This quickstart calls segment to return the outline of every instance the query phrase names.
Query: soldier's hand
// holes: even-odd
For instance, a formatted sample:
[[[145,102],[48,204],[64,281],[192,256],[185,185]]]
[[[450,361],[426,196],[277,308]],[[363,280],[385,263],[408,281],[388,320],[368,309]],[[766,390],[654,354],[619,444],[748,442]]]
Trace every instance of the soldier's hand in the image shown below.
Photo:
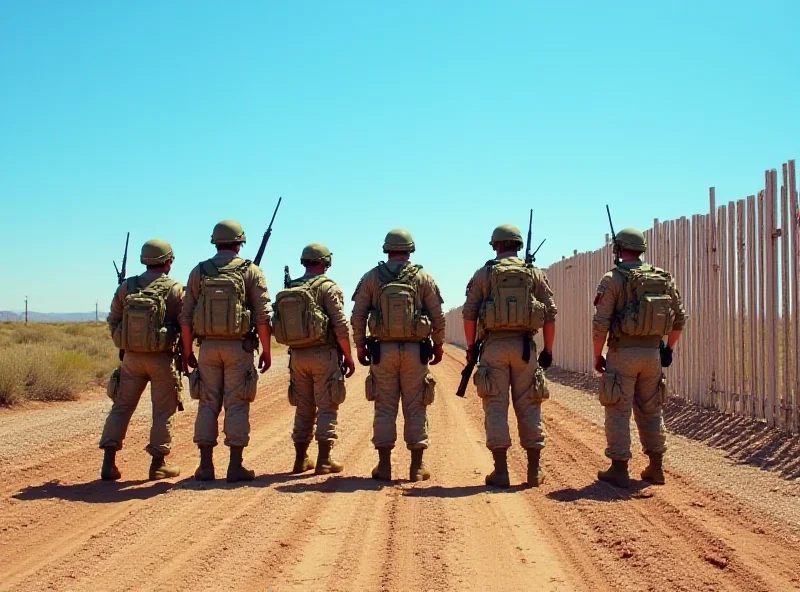
[[[345,378],[351,377],[355,372],[355,365],[352,357],[344,358],[343,366],[346,371],[344,374]]]
[[[601,355],[599,356],[595,356],[595,360],[594,369],[601,374],[605,372],[606,364],[606,359]]]
[[[443,344],[439,343],[440,344],[434,344],[433,359],[430,363],[431,365],[435,365],[439,363],[442,359],[444,354],[443,349]]]
[[[665,345],[662,340],[660,348],[661,367],[668,367],[672,364],[673,360],[673,349]]]
[[[370,366],[370,360],[366,346],[357,346],[357,356],[359,361],[361,365],[366,366]]]
[[[183,374],[189,374],[189,368],[195,369],[198,367],[198,363],[194,353],[190,352],[188,356],[184,356],[183,361]]]
[[[261,374],[265,373],[271,366],[271,351],[263,351],[259,357],[259,362],[258,367]]]
[[[477,360],[477,348],[475,343],[467,348],[466,353],[466,359],[467,363],[471,363]]]
[[[551,351],[543,350],[539,355],[538,359],[538,363],[541,368],[547,369],[551,366],[553,358]]]

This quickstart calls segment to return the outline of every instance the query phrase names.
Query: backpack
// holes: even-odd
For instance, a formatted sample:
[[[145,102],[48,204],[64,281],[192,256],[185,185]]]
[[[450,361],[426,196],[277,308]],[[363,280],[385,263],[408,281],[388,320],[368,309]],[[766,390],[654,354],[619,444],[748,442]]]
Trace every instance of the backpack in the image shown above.
[[[286,345],[290,347],[299,348],[329,343],[330,338],[329,329],[329,318],[321,306],[317,302],[317,289],[332,280],[323,275],[312,278],[293,282],[291,286],[279,292],[276,296],[272,320],[273,330],[273,335],[278,343]]]
[[[535,278],[532,266],[522,263],[491,260],[487,264],[490,268],[490,290],[488,298],[483,302],[480,313],[482,324],[485,331],[499,331],[514,330],[535,331],[544,327],[545,306],[534,297]]]
[[[120,339],[120,349],[127,351],[148,353],[172,351],[177,337],[177,331],[175,327],[164,326],[167,294],[177,282],[165,276],[158,278],[145,288],[139,289],[137,275],[126,279],[127,294],[124,300]]]
[[[192,319],[193,331],[198,338],[241,339],[250,329],[251,313],[246,304],[244,273],[251,263],[249,259],[238,265],[230,265],[218,268],[209,260],[200,264],[200,291]]]
[[[420,305],[415,278],[423,266],[410,264],[403,268],[397,275],[391,272],[384,262],[377,267],[381,284],[378,290],[375,307],[370,313],[368,320],[370,336],[382,341],[421,341],[430,336],[432,329],[431,321]]]
[[[625,277],[624,303],[622,311],[618,314],[618,331],[623,335],[634,337],[660,337],[666,335],[671,331],[675,318],[670,290],[672,278],[668,271],[648,265],[643,265],[639,268],[629,269],[619,267],[615,268]]]

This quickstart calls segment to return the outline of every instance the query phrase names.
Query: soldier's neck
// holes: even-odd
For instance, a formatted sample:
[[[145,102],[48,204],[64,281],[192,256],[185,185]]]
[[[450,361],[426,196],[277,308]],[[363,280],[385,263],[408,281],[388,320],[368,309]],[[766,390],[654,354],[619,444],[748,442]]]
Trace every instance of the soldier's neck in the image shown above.
[[[518,251],[503,251],[501,252],[497,252],[496,254],[496,258],[499,259],[507,258],[512,257],[518,257]]]

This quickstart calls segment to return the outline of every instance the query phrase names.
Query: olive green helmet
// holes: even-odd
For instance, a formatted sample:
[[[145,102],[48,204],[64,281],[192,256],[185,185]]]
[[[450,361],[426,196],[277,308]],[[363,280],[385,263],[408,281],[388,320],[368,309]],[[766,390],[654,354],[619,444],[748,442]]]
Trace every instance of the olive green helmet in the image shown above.
[[[245,233],[240,223],[234,220],[224,220],[217,223],[213,230],[210,243],[215,244],[242,243],[246,242]]]
[[[491,237],[490,245],[493,245],[497,242],[512,241],[517,243],[521,246],[523,245],[523,241],[521,233],[518,227],[510,224],[504,224],[495,228]]]
[[[644,253],[647,249],[647,245],[646,240],[642,232],[633,228],[625,228],[616,233],[616,243],[619,249],[639,253]]]
[[[411,253],[415,251],[415,243],[409,231],[402,229],[393,229],[387,233],[384,243],[383,248],[384,253],[397,252],[404,252]]]
[[[306,246],[303,250],[301,256],[301,264],[305,264],[317,261],[321,261],[330,266],[332,258],[332,254],[326,246],[318,243],[313,243]]]
[[[150,239],[141,247],[140,262],[145,265],[162,265],[175,258],[173,252],[171,245],[166,241],[158,239]]]

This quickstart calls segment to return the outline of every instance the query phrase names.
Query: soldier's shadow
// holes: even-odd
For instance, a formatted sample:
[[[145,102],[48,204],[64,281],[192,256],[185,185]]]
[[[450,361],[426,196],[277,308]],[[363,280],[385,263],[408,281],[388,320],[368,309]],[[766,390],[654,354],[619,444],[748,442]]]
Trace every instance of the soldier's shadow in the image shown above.
[[[257,475],[254,481],[241,481],[234,483],[227,483],[224,472],[218,475],[214,481],[198,481],[193,476],[189,476],[177,483],[181,489],[198,490],[231,489],[242,487],[257,488],[265,488],[274,486],[277,484],[306,479],[314,476],[313,472],[297,474],[288,472],[272,474],[263,474]]]
[[[566,488],[548,493],[546,497],[552,500],[560,502],[571,503],[581,500],[587,500],[603,502],[615,502],[651,496],[646,493],[640,493],[652,486],[644,481],[632,480],[628,488],[618,488],[610,484],[599,481],[595,481],[590,484],[585,486],[580,489]]]
[[[322,481],[299,483],[295,483],[276,486],[276,490],[283,493],[304,493],[309,492],[332,493],[354,493],[360,491],[378,491],[386,487],[391,487],[400,482],[396,480],[391,482],[378,481],[370,477],[358,476],[340,476],[336,475]]]
[[[107,482],[98,480],[86,483],[66,484],[58,480],[54,480],[38,485],[27,486],[11,496],[19,501],[30,501],[54,499],[92,503],[115,503],[124,501],[149,499],[165,493],[177,485],[168,481],[154,481],[142,480]],[[153,483],[147,487],[137,487],[146,483]]]
[[[426,487],[425,486],[412,488],[405,491],[404,495],[410,497],[454,498],[460,498],[483,494],[499,494],[514,493],[531,488],[525,484],[520,484],[514,485],[508,488],[502,488],[490,487],[484,484],[477,484],[473,485],[449,487],[435,485]]]

